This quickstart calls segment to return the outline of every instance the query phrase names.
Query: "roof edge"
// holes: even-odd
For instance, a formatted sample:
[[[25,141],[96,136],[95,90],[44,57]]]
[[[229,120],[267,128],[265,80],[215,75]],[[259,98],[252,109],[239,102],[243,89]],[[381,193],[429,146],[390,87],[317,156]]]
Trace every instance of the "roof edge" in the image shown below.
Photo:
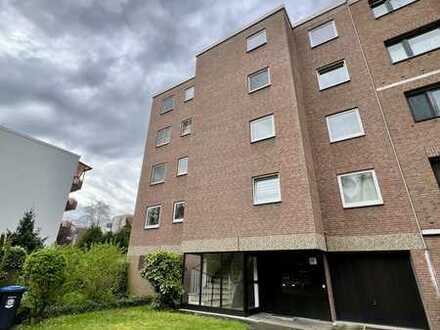
[[[284,10],[288,19],[289,25],[292,27],[289,16],[288,17],[287,11],[284,4],[275,8],[243,26],[234,32],[211,44],[201,50],[201,51],[197,52],[195,56],[197,57],[203,54],[209,50],[228,40],[247,29],[257,24],[280,11]]]
[[[338,0],[338,1],[334,3],[334,4],[327,7],[325,7],[319,11],[313,14],[312,15],[300,20],[296,23],[293,25],[293,29],[294,29],[318,17],[325,14],[330,11],[339,7],[347,3],[347,0]]]
[[[186,83],[196,78],[196,76],[195,75],[191,77],[170,86],[166,88],[153,93],[152,94],[152,98],[154,98],[177,87]]]
[[[45,146],[49,147],[68,154],[78,157],[78,162],[80,158],[80,155],[70,151],[66,150],[54,145],[41,140],[35,138],[29,135],[21,133],[0,125],[0,130],[2,130],[15,135],[17,136],[39,144]]]

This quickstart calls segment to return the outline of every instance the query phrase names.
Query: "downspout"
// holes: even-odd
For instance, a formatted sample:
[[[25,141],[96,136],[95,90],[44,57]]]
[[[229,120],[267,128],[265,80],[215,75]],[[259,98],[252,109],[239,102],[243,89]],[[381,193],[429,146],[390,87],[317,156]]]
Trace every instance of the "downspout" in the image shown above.
[[[437,298],[440,298],[440,291],[437,276],[434,268],[432,264],[432,258],[423,235],[419,219],[409,189],[396,149],[395,145],[392,138],[381,102],[377,92],[377,88],[369,65],[361,42],[358,30],[354,21],[349,2],[347,0],[346,5],[356,37],[368,74],[373,90],[384,124],[385,130],[393,152],[398,168],[398,169],[403,181],[406,193],[408,197],[410,205],[422,243],[427,264],[433,286],[434,286]]]

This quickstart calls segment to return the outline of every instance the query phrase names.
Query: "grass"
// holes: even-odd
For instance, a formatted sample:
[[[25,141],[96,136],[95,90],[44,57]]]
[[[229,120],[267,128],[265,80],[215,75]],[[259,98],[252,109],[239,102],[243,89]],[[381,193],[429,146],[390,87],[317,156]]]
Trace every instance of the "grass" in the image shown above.
[[[145,306],[107,310],[76,315],[61,316],[47,320],[35,325],[22,326],[17,329],[22,330],[55,330],[75,330],[79,329],[84,330],[98,329],[115,330],[130,330],[134,329],[153,330],[159,329],[162,330],[247,330],[248,328],[245,324],[235,321],[228,321],[212,318],[174,312],[157,311]]]

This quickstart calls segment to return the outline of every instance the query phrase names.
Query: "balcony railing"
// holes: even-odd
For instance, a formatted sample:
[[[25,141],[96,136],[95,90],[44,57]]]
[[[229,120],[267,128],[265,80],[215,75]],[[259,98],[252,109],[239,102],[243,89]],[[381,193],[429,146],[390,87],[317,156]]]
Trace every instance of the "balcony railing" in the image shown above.
[[[67,201],[65,209],[65,211],[68,211],[75,210],[78,204],[78,203],[75,199],[71,198],[70,197]]]
[[[80,190],[82,187],[83,183],[82,179],[78,176],[75,176],[73,180],[71,188],[71,192],[74,192]]]

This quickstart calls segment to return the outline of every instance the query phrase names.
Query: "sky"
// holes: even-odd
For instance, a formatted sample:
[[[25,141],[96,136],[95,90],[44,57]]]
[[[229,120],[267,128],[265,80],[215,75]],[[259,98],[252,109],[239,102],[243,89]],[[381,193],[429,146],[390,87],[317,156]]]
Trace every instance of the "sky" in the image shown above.
[[[78,211],[66,213],[65,218],[81,217],[82,207],[97,201],[103,201],[111,206],[112,215],[134,212],[135,203],[148,124],[152,94],[194,75],[196,53],[211,44],[284,3],[292,22],[298,21],[332,4],[336,0],[293,0],[289,1],[267,0],[101,0],[0,0],[0,125],[34,137],[81,155],[81,160],[92,166],[93,170],[87,174],[82,190],[72,194],[80,203]]]

